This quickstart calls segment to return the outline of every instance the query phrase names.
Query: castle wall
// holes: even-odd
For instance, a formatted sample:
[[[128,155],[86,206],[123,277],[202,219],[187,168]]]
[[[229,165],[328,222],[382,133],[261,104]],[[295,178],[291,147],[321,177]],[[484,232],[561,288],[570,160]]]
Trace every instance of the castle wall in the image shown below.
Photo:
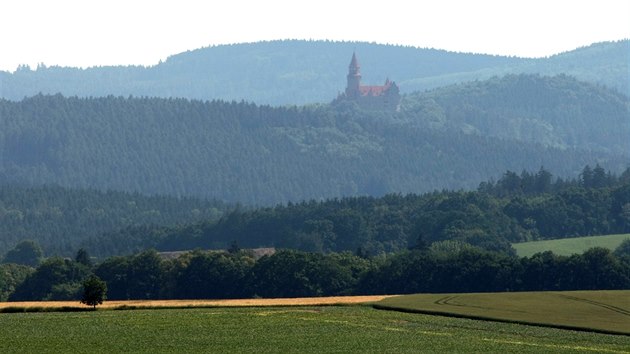
[[[345,90],[334,102],[342,100],[347,101],[355,101],[363,110],[398,111],[401,98],[397,85],[393,82],[386,80],[385,85],[381,86],[362,86],[360,82],[361,78],[360,67],[354,53],[349,67],[349,72],[347,76],[347,86]]]
[[[397,111],[399,107],[400,95],[392,95],[384,94],[379,96],[358,96],[356,100],[357,104],[363,109],[368,110]]]

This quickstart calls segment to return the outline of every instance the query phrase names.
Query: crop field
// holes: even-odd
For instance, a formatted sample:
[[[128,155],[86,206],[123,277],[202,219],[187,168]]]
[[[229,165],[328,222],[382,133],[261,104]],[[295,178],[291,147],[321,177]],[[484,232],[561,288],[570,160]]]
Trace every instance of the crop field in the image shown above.
[[[391,296],[381,295],[375,295],[373,296],[346,296],[324,297],[298,298],[256,299],[237,299],[215,300],[138,300],[106,301],[97,307],[100,309],[122,309],[177,308],[212,307],[257,307],[276,306],[343,305],[360,304],[374,302],[382,300]],[[36,302],[0,302],[0,312],[48,312],[57,310],[66,311],[69,309],[79,310],[86,309],[86,306],[81,304],[77,301],[42,301]]]
[[[216,353],[249,352],[264,353],[414,353],[422,352],[501,353],[511,352],[528,353],[630,353],[630,337],[494,322],[378,310],[366,305],[348,306],[250,307],[201,308],[71,312],[8,313],[0,314],[0,352],[58,353],[71,352],[109,353],[124,352],[193,352]]]
[[[551,251],[558,255],[564,255],[568,256],[574,254],[580,254],[592,247],[601,247],[613,250],[621,244],[626,239],[630,239],[630,234],[618,234],[616,235],[594,236],[548,240],[525,242],[512,244],[516,251],[519,257],[529,257],[536,253],[547,251]]]
[[[431,314],[441,314],[462,317],[555,326],[563,328],[571,328],[623,334],[630,335],[630,289],[620,291],[587,291],[541,292],[494,293],[448,294],[423,294],[409,295],[385,299],[376,305],[383,308]]]

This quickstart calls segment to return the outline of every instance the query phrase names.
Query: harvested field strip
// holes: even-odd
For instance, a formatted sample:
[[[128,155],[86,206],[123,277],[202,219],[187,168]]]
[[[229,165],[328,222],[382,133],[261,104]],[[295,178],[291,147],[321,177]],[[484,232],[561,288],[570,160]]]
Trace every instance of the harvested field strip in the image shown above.
[[[419,294],[388,298],[374,305],[377,309],[383,309],[466,318],[508,322],[605,333],[630,335],[630,291],[593,291],[547,292],[496,293],[454,294]]]
[[[296,298],[252,299],[201,300],[136,300],[114,301],[106,301],[97,308],[112,309],[170,308],[209,307],[253,307],[276,306],[311,306],[334,305],[344,305],[368,303],[382,300],[389,296],[350,296],[328,297]],[[70,311],[84,309],[89,309],[89,307],[83,305],[77,301],[39,301],[37,302],[0,302],[0,312],[29,312],[48,311],[57,309],[61,311]]]

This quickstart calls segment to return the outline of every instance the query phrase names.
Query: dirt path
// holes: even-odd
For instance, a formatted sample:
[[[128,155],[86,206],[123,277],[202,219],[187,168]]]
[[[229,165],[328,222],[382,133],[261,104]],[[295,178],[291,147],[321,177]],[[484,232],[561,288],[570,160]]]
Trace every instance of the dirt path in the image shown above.
[[[227,307],[252,306],[295,306],[349,304],[357,304],[375,302],[391,296],[383,295],[376,296],[351,296],[329,297],[295,298],[259,299],[241,299],[219,300],[137,300],[115,301],[106,301],[98,308],[114,308],[123,306],[136,307],[206,307],[210,306]],[[79,307],[86,306],[77,301],[44,301],[40,302],[0,302],[0,309],[11,307],[47,307],[51,308],[70,307]]]

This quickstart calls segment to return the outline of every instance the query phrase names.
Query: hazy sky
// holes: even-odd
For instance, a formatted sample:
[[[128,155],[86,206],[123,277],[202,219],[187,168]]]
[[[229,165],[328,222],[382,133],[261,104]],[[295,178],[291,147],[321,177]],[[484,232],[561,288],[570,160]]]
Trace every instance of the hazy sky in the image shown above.
[[[399,44],[457,51],[535,57],[546,56],[584,46],[594,42],[630,38],[630,0],[452,0],[413,1],[391,0],[376,1],[320,0],[316,1],[282,0],[198,0],[147,1],[138,0],[4,0],[0,4],[0,70],[14,71],[19,64],[37,65],[86,66],[127,64],[152,65],[170,55],[210,45],[278,39],[325,39]]]

